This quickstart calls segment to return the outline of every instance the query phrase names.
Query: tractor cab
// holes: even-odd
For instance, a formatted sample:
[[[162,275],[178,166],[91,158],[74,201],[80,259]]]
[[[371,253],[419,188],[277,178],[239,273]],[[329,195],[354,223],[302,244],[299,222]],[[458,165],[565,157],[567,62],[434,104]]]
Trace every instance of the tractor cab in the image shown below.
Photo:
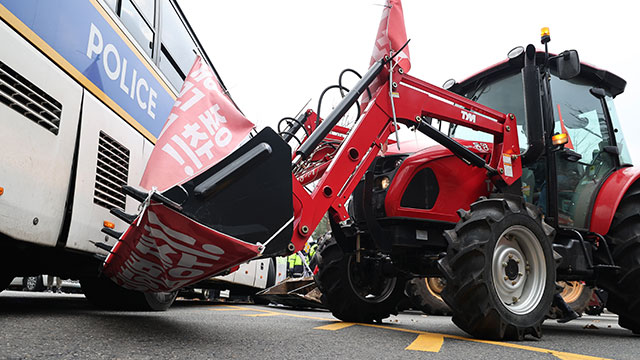
[[[557,56],[549,56],[541,51],[532,52],[531,60],[526,61],[527,53],[520,47],[508,52],[510,58],[459,83],[453,83],[450,90],[484,105],[516,116],[518,138],[523,157],[523,174],[521,180],[522,195],[526,201],[540,207],[550,225],[585,230],[589,229],[591,212],[598,190],[610,174],[624,166],[632,165],[614,106],[613,99],[623,91],[626,83],[623,79],[607,71],[585,64],[579,64],[579,70],[568,76],[563,62],[577,61],[577,52],[565,52]],[[458,139],[469,139],[493,142],[491,135],[459,126],[451,126],[449,135]],[[564,59],[565,55],[576,59]],[[533,66],[533,71],[528,71]]]

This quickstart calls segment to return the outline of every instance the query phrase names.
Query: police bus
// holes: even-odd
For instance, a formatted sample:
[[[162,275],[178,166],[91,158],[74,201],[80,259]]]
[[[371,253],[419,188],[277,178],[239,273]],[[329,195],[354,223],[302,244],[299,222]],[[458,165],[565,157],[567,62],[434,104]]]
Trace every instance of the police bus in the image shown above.
[[[0,199],[0,292],[16,276],[51,274],[80,280],[85,295],[95,303],[157,309],[168,308],[176,294],[146,294],[124,291],[98,275],[102,262],[94,255],[107,253],[94,245],[99,242],[112,246],[114,241],[100,232],[104,224],[122,232],[128,226],[108,212],[114,206],[136,214],[138,203],[120,192],[121,185],[139,183],[144,167],[181,86],[198,54],[215,70],[175,0],[86,0],[68,1],[0,0]]]

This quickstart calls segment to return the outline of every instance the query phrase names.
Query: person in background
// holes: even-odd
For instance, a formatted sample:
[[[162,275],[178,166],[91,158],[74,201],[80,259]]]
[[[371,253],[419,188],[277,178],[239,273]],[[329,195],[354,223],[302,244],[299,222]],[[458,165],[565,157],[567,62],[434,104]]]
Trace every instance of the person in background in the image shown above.
[[[56,276],[48,275],[47,278],[47,292],[52,292],[61,293],[62,281],[60,277]],[[52,287],[53,283],[54,279],[56,283],[56,286],[55,291]]]

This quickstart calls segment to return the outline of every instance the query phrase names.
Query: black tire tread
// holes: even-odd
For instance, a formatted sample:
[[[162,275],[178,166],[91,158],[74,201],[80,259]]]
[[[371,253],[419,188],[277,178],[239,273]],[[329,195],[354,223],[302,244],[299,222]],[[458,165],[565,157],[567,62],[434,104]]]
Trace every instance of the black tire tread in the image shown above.
[[[485,279],[485,257],[493,251],[488,245],[490,238],[500,236],[494,232],[495,226],[509,216],[522,215],[538,224],[541,228],[543,234],[551,238],[554,234],[554,230],[543,222],[539,211],[520,199],[491,198],[478,201],[471,205],[470,209],[453,230],[445,231],[445,237],[449,243],[447,255],[438,262],[447,284],[441,295],[453,311],[453,322],[463,330],[476,337],[498,340],[509,339],[522,340],[527,333],[539,338],[541,334],[541,324],[550,306],[554,290],[555,270],[550,271],[552,280],[548,278],[543,303],[549,305],[540,305],[540,317],[528,324],[519,324],[502,316],[490,299],[490,279]],[[549,249],[551,246],[551,239],[546,239]]]
[[[619,205],[606,238],[610,243],[615,264],[621,267],[621,272],[617,278],[609,281],[602,281],[602,287],[609,292],[607,308],[618,315],[620,326],[630,329],[636,334],[640,334],[640,210],[640,181],[630,187]]]
[[[343,253],[341,248],[333,236],[326,236],[324,241],[320,242],[316,254],[318,262],[318,271],[314,278],[319,289],[322,293],[321,301],[332,313],[335,317],[343,321],[352,322],[370,323],[375,321],[379,322],[390,315],[397,315],[399,302],[405,297],[404,291],[405,282],[398,279],[393,292],[386,301],[376,304],[364,302],[354,294],[347,277],[348,255]]]
[[[162,299],[158,299],[152,294],[147,294],[122,288],[114,283],[106,277],[100,276],[98,277],[84,278],[80,280],[82,290],[86,298],[94,305],[100,308],[114,310],[147,311],[165,311],[171,306],[177,295],[177,291],[173,293],[164,295]]]
[[[413,308],[421,311],[428,315],[451,315],[451,310],[447,304],[440,298],[435,297],[429,290],[425,278],[415,278],[408,281],[406,291]]]

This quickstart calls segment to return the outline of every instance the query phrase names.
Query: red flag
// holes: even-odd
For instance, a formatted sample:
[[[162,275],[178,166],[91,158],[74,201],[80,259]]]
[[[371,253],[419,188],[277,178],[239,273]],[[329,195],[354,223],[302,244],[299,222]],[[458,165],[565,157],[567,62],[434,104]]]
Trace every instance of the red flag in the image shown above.
[[[155,186],[159,191],[163,191],[179,183],[186,181],[219,161],[232,151],[248,134],[254,125],[241,114],[224,92],[208,65],[198,55],[167,120],[148,162],[140,184],[143,188],[150,189]]]
[[[133,290],[149,292],[170,292],[210,277],[234,266],[254,258],[260,253],[260,247],[229,236],[206,227],[171,209],[158,203],[152,201],[139,216],[139,220],[135,221],[121,237],[105,261],[103,270],[105,275],[112,279],[118,285]]]
[[[370,63],[370,66],[382,58],[386,55],[394,54],[407,42],[407,38],[402,7],[401,0],[387,0],[383,10],[381,19]],[[393,62],[394,66],[399,66],[405,73],[409,71],[411,66],[408,45],[400,53],[396,55]],[[388,77],[388,73],[384,72],[370,85],[371,95],[375,94]],[[363,103],[364,108],[369,100],[367,95],[367,99]]]
[[[370,63],[370,66],[383,57],[393,51],[394,55],[407,41],[407,38],[401,0],[388,0],[383,11]],[[408,47],[405,47],[394,59],[394,63],[401,67],[405,73],[409,71],[411,66]]]

